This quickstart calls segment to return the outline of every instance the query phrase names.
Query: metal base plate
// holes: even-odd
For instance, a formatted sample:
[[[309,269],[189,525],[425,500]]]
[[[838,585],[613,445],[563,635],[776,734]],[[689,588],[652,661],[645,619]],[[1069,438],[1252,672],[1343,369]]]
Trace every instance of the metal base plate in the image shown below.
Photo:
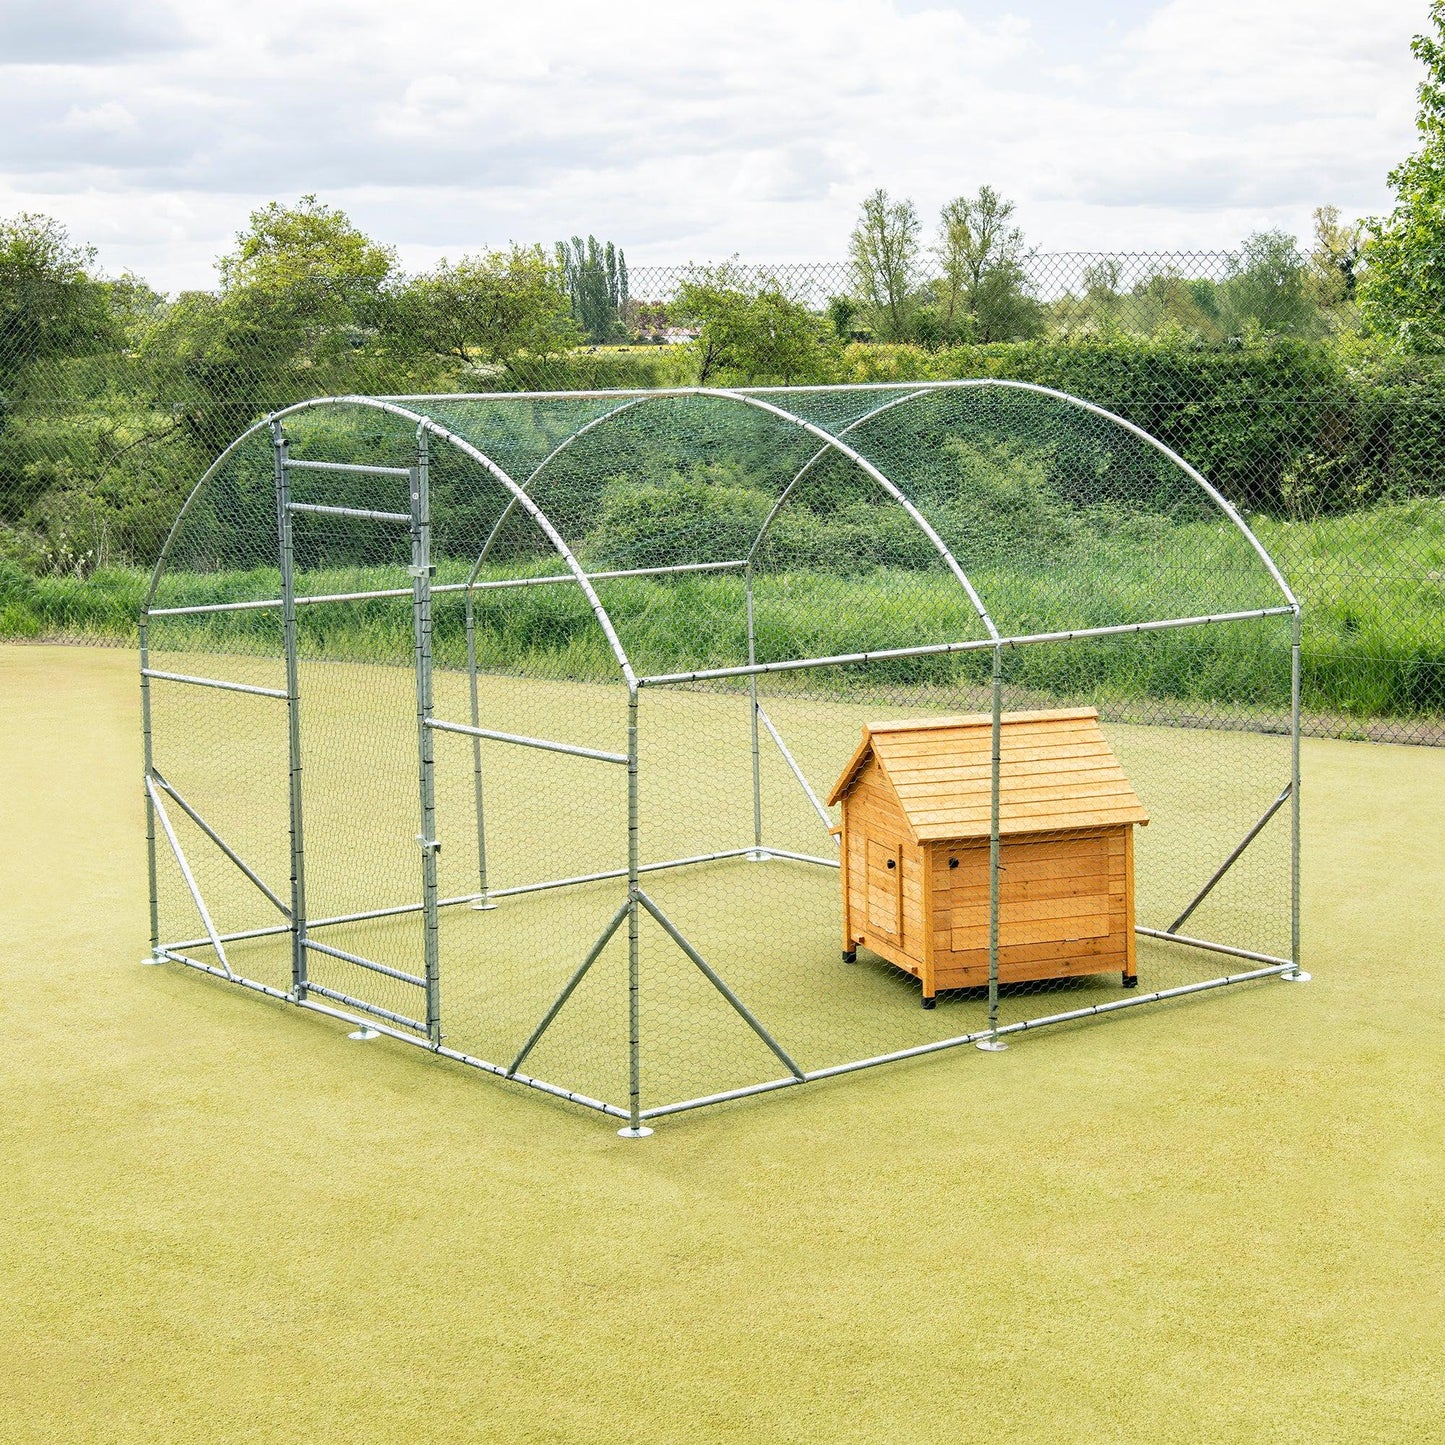
[[[490,911],[494,910],[498,907],[494,902],[486,901],[473,902],[471,906],[472,911]]]
[[[1302,970],[1299,970],[1292,973],[1287,972],[1280,975],[1283,980],[1290,982],[1303,983],[1311,981],[1312,975]]]
[[[755,862],[763,862],[770,861],[772,856],[767,850],[761,849],[754,849],[745,854],[746,861]]]
[[[380,1032],[366,1025],[362,1026],[348,1034],[348,1038],[355,1041],[369,1041],[380,1037]]]
[[[654,1131],[646,1126],[640,1126],[635,1129],[629,1126],[617,1130],[619,1138],[642,1138],[651,1136]]]
[[[997,1052],[1006,1051],[1009,1046],[1007,1042],[994,1036],[978,1041],[975,1046],[980,1050],[991,1052]]]
[[[167,958],[156,956],[146,956],[139,961],[142,966],[158,966],[169,962]]]

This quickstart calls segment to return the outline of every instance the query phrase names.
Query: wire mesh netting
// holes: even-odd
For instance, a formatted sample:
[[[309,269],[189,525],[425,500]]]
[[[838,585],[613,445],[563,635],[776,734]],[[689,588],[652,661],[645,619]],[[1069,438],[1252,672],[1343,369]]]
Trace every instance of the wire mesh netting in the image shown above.
[[[158,566],[142,634],[159,952],[641,1122],[700,1101],[799,1082],[887,1058],[1296,966],[1294,601],[1265,551],[1206,481],[1146,434],[1075,398],[1013,383],[406,400],[309,403],[243,435],[194,491]]]

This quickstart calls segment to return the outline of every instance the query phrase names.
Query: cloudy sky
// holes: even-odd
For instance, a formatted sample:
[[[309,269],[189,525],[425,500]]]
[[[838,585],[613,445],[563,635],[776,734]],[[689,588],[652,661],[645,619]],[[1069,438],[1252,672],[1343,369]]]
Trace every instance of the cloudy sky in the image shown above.
[[[415,265],[485,246],[591,232],[623,243],[632,265],[727,257],[780,261],[841,257],[860,197],[876,185],[913,197],[929,219],[947,198],[990,182],[1015,199],[1029,239],[1043,250],[1218,248],[1266,225],[1308,234],[1311,207],[1330,202],[1357,216],[1387,207],[1386,171],[1412,147],[1416,66],[1407,45],[1426,20],[1426,0],[712,0],[472,0],[0,0],[0,213],[44,210],[96,245],[109,271],[134,270],[164,289],[211,284],[212,262],[258,203],[315,191]]]

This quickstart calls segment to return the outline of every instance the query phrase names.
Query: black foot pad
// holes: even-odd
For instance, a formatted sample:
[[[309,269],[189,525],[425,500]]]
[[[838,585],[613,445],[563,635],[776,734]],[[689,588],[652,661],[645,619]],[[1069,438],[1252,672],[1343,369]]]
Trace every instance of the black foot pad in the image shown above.
[[[1138,979],[1137,975],[1124,974],[1122,977],[1122,986],[1126,988],[1133,988],[1138,986]]]
[[[857,958],[857,954],[855,950],[854,951],[844,950],[841,955],[842,961],[846,964],[854,964]]]
[[[936,1006],[936,997],[924,996],[921,1000],[921,1006],[925,1009],[934,1009]]]

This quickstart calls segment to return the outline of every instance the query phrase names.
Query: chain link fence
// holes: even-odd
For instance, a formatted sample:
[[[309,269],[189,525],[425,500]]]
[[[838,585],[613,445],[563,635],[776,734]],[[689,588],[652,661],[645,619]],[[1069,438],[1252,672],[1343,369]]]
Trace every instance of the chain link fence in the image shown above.
[[[911,276],[887,309],[843,263],[730,268],[731,280],[754,291],[776,290],[813,312],[825,343],[810,362],[820,373],[785,378],[849,383],[983,376],[1035,382],[1079,395],[1136,423],[1198,468],[1248,517],[1304,604],[1304,729],[1319,735],[1437,744],[1445,739],[1445,426],[1438,357],[1388,354],[1361,335],[1347,273],[1288,253],[1034,254],[1010,278]],[[485,330],[426,328],[322,290],[295,304],[268,294],[238,310],[209,292],[160,298],[138,283],[113,283],[99,299],[40,288],[0,309],[0,634],[132,636],[143,584],[141,568],[156,556],[180,499],[214,456],[255,418],[313,395],[656,388],[697,382],[703,358],[681,296],[696,267],[633,267],[612,339],[551,354],[490,348]],[[747,478],[722,470],[697,476],[722,507]],[[785,379],[740,371],[707,377],[710,385]],[[866,554],[875,542],[857,535],[851,544]]]

